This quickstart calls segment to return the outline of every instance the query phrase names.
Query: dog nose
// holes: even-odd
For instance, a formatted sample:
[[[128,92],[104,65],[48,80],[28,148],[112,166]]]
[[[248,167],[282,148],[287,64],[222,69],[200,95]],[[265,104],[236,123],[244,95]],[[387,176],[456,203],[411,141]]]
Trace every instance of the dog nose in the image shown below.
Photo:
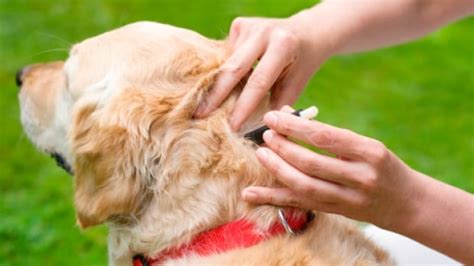
[[[15,79],[16,85],[21,88],[23,82],[22,78],[23,78],[24,69],[26,68],[22,68],[16,72]]]

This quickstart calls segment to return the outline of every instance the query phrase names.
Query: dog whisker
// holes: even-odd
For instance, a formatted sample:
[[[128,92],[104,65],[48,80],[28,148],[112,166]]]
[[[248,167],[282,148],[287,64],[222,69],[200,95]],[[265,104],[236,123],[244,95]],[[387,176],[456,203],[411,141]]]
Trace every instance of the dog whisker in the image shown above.
[[[44,32],[38,32],[38,34],[60,41],[64,44],[66,44],[68,46],[72,46],[73,44],[73,42],[71,42],[65,39],[58,36],[54,35],[50,33]]]
[[[67,54],[69,50],[70,49],[60,48],[53,48],[55,49],[50,49],[43,51],[37,53],[30,56],[30,58],[32,58],[45,54],[53,52],[65,52]]]
[[[38,56],[44,54],[52,52],[57,52],[59,51],[68,53],[69,49],[63,48],[52,48],[54,49],[50,49],[43,51],[39,52],[30,56],[30,58],[33,58]]]
[[[22,134],[19,134],[15,143],[15,147],[17,147],[22,143],[24,143],[24,141],[26,138],[26,134],[23,132],[20,133]]]

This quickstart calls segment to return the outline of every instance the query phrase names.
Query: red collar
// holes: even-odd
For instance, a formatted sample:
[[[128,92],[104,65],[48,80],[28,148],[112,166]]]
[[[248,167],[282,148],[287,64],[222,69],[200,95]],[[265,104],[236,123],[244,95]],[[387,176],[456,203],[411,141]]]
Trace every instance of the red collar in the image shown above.
[[[303,231],[309,223],[313,220],[314,216],[313,212],[302,213],[292,208],[285,212],[283,221],[278,220],[265,231],[258,230],[256,224],[244,219],[239,219],[219,226],[213,229],[203,232],[199,234],[187,244],[176,247],[169,248],[153,257],[146,257],[142,255],[136,255],[133,259],[133,266],[141,266],[158,265],[169,259],[176,259],[182,257],[187,254],[196,254],[201,256],[205,256],[238,248],[246,248],[257,244],[273,236],[280,235],[287,231],[284,226],[285,221],[293,231],[297,233]]]

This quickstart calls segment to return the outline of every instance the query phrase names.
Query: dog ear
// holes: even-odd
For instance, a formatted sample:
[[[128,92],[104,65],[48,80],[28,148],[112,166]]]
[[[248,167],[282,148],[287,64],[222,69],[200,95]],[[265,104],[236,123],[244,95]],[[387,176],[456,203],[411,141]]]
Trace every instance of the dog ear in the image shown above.
[[[98,111],[94,105],[81,108],[74,117],[72,135],[73,151],[75,155],[75,203],[78,224],[83,228],[99,224],[111,218],[117,218],[136,214],[147,195],[146,187],[153,181],[150,173],[144,171],[150,171],[145,162],[154,161],[153,152],[147,153],[147,149],[154,149],[158,143],[151,141],[150,130],[171,107],[171,102],[158,98],[152,99],[148,98],[146,103],[142,100],[142,95],[136,90],[131,90],[114,100],[107,110],[102,109]]]
[[[77,214],[78,224],[83,228],[102,223],[111,216],[132,213],[137,206],[137,196],[140,190],[140,185],[137,179],[136,173],[127,162],[127,147],[128,135],[125,129],[111,126],[103,127],[99,126],[92,116],[95,106],[88,106],[80,111],[76,117],[73,133],[73,140],[75,156],[75,205]]]
[[[137,214],[148,195],[147,189],[154,181],[148,165],[144,165],[146,161],[155,162],[154,158],[146,158],[152,154],[157,158],[161,155],[156,153],[160,144],[157,136],[164,127],[176,133],[191,123],[192,116],[202,95],[207,91],[213,82],[217,72],[208,70],[212,67],[202,68],[201,61],[197,60],[192,66],[184,67],[185,71],[173,79],[172,87],[166,87],[166,82],[162,83],[163,88],[157,89],[125,89],[117,98],[109,99],[109,104],[98,109],[95,105],[82,106],[75,114],[71,136],[75,161],[74,167],[75,175],[75,202],[78,224],[83,228],[99,224],[115,217],[124,217]],[[187,61],[194,54],[190,53],[176,63]]]

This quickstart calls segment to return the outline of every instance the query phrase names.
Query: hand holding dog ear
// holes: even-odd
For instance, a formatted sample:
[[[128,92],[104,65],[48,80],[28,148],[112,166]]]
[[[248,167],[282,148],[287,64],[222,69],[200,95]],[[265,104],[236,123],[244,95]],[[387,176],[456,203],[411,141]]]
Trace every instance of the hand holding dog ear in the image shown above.
[[[257,107],[262,99],[267,93],[271,91],[272,108],[279,108],[286,104],[293,104],[314,72],[327,57],[319,45],[310,44],[305,38],[305,34],[302,24],[297,25],[290,19],[236,18],[232,23],[228,41],[233,52],[222,66],[215,85],[196,111],[195,117],[204,117],[216,109],[226,98],[232,90],[242,78],[251,72],[247,82],[234,108],[229,121],[234,130],[238,130],[243,123]]]
[[[221,68],[214,87],[200,105],[195,114],[199,118],[206,117],[220,105],[239,82],[250,72],[250,76],[234,108],[229,121],[234,130],[238,130],[243,123],[256,108],[264,96],[270,91],[273,108],[277,109],[286,104],[294,103],[313,74],[325,60],[335,54],[358,52],[396,44],[417,38],[448,22],[468,15],[474,12],[474,6],[471,0],[447,1],[423,1],[413,0],[388,2],[384,1],[375,2],[371,0],[335,1],[328,0],[284,19],[246,18],[236,18],[231,25],[228,42],[231,54]],[[419,12],[419,10],[428,10],[431,12]]]

